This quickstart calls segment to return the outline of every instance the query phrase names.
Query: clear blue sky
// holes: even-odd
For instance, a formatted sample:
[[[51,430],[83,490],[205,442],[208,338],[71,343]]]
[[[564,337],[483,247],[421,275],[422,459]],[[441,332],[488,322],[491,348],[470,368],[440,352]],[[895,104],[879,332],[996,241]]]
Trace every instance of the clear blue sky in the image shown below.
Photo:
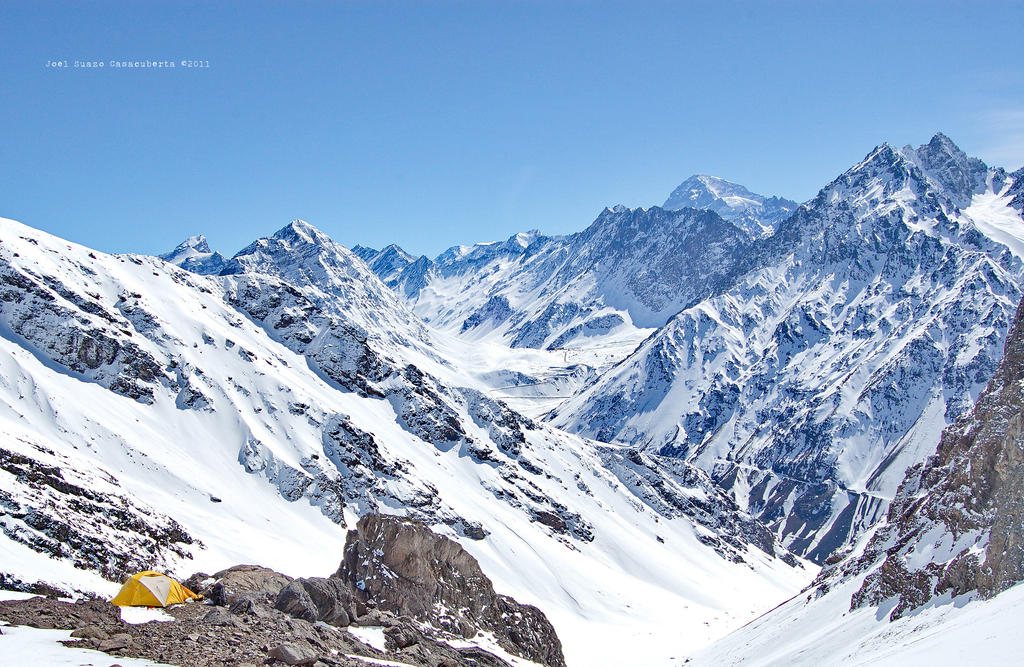
[[[755,191],[803,200],[882,141],[919,144],[941,129],[969,153],[1011,169],[1024,165],[1024,3],[1016,2],[561,2],[556,0],[360,2],[54,2],[2,0],[0,9],[0,214],[103,250],[157,253],[198,232],[227,254],[299,217],[348,245],[398,243],[415,253],[435,254],[449,245],[502,238],[529,228],[560,234],[584,228],[606,204],[659,205],[676,184],[692,173],[709,173],[745,184]],[[44,67],[48,59],[113,60],[209,60],[209,70],[55,70]]]

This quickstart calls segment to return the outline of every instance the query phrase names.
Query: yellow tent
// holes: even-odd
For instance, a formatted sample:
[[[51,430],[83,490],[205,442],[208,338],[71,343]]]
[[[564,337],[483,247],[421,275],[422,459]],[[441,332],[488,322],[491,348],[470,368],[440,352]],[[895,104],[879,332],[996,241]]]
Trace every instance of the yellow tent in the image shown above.
[[[144,571],[134,575],[126,581],[119,593],[110,601],[117,606],[136,606],[161,607],[185,602],[191,599],[202,599],[201,595],[196,594],[162,573],[151,571]]]

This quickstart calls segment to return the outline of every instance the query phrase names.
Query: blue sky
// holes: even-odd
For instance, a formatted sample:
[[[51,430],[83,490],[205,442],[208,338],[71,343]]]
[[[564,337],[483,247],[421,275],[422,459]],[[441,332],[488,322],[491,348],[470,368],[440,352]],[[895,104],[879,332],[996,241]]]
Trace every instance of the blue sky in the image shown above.
[[[1014,170],[1024,164],[1024,2],[560,2],[556,0],[368,2],[4,2],[0,5],[0,214],[106,251],[161,252],[190,234],[205,233],[214,247],[229,254],[297,217],[307,220],[346,245],[398,243],[412,252],[433,255],[453,244],[498,239],[534,227],[548,233],[570,233],[588,225],[606,204],[655,205],[690,173],[711,173],[746,185],[755,191],[803,200],[882,141],[919,144],[941,129],[969,153]],[[209,69],[125,70],[47,69],[47,60],[208,60]]]

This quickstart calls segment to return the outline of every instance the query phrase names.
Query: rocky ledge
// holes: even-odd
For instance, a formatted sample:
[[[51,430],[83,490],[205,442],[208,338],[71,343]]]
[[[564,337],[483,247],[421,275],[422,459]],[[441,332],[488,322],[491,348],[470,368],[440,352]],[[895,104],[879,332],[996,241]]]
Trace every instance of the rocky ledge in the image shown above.
[[[561,645],[552,625],[540,610],[496,593],[474,558],[453,541],[412,520],[382,515],[367,515],[349,535],[339,571],[327,578],[292,578],[259,566],[239,565],[210,576],[199,572],[184,583],[207,596],[205,602],[177,605],[166,610],[176,621],[124,624],[116,607],[103,600],[62,601],[54,596],[0,603],[0,620],[13,625],[74,630],[69,645],[100,650],[113,656],[146,658],[168,664],[201,667],[217,665],[273,665],[364,666],[372,660],[386,660],[419,667],[506,666],[510,663],[494,653],[508,654],[553,667],[565,667]],[[372,646],[365,642],[370,637],[381,639]]]

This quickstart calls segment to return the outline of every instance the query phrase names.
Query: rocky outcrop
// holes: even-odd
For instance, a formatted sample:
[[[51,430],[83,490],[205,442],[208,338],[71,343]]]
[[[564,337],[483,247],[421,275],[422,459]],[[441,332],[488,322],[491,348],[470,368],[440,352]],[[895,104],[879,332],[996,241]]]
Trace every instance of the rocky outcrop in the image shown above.
[[[565,664],[560,642],[552,625],[540,610],[497,593],[475,559],[456,542],[433,532],[425,525],[413,520],[385,515],[366,515],[348,535],[343,560],[337,572],[329,578],[296,579],[282,588],[274,606],[278,609],[311,622],[321,621],[340,626],[356,623],[365,624],[366,615],[379,619],[382,615],[396,619],[393,641],[400,647],[410,636],[411,628],[422,635],[424,625],[445,636],[471,638],[482,632],[491,633],[505,650],[530,660],[557,667]]]
[[[853,599],[853,607],[880,603],[888,599],[897,598],[891,617],[898,617],[939,595],[959,596],[976,591],[981,597],[988,598],[1024,580],[1024,308],[1018,308],[1001,363],[970,414],[945,430],[935,454],[924,463],[910,469],[888,513],[888,525],[872,539],[861,566],[880,562]]]

